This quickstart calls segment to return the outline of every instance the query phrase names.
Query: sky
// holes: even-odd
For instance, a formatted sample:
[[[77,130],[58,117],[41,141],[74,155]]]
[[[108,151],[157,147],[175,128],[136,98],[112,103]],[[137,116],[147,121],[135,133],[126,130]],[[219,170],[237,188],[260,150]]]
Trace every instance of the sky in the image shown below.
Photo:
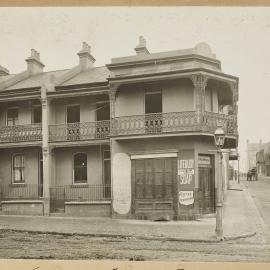
[[[100,66],[110,63],[112,57],[135,55],[134,49],[138,42],[138,37],[143,34],[147,43],[147,47],[150,52],[156,52],[190,48],[201,42],[207,42],[221,62],[223,72],[239,77],[239,107],[238,114],[239,136],[240,168],[245,170],[246,158],[246,140],[248,139],[252,142],[259,142],[260,138],[264,143],[270,141],[270,114],[269,110],[270,92],[270,8],[266,7],[84,7],[6,8],[0,7],[0,64],[10,70],[10,73],[17,73],[26,70],[25,60],[30,54],[30,49],[33,48],[40,52],[41,61],[45,64],[45,71],[70,68],[78,64],[77,52],[81,49],[82,42],[86,41],[92,48],[92,53],[96,60],[95,66]]]

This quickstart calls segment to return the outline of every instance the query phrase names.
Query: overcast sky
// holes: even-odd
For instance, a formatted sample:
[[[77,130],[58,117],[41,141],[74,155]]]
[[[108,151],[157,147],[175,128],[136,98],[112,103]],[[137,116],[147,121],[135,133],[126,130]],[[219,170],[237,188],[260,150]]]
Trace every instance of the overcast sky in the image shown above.
[[[111,57],[134,55],[134,47],[138,44],[138,35],[143,35],[147,42],[147,46],[150,52],[155,52],[189,48],[193,47],[200,42],[207,42],[222,64],[223,72],[239,77],[239,128],[240,138],[239,145],[241,158],[241,167],[244,168],[245,164],[246,139],[256,143],[261,139],[266,142],[270,140],[270,126],[269,115],[270,93],[269,89],[270,83],[270,8],[265,7],[261,8],[225,7],[220,8],[206,7],[172,7],[168,8],[160,7],[151,8],[141,7],[137,8],[131,7],[126,8],[112,7],[99,8],[95,7],[68,8],[0,8],[0,65],[9,69],[11,73],[18,73],[26,69],[25,59],[30,55],[30,49],[33,48],[40,52],[42,62],[45,64],[45,71],[69,68],[78,64],[77,52],[81,49],[82,40],[88,42],[92,48],[92,53],[96,60],[96,66],[100,66],[110,62]]]

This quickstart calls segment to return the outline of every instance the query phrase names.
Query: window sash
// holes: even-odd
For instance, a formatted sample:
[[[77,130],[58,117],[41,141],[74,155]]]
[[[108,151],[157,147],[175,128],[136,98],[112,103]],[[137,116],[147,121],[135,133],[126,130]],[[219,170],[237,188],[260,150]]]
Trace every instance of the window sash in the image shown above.
[[[15,183],[20,182],[20,183],[25,181],[24,170],[24,156],[22,155],[15,155],[17,156],[13,156],[13,182]]]

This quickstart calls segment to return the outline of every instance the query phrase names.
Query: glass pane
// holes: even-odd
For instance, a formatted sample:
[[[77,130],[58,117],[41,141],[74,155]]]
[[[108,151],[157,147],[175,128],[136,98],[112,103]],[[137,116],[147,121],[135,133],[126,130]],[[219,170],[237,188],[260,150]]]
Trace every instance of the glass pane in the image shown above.
[[[87,155],[83,153],[79,153],[79,154],[74,155],[74,166],[87,166]]]

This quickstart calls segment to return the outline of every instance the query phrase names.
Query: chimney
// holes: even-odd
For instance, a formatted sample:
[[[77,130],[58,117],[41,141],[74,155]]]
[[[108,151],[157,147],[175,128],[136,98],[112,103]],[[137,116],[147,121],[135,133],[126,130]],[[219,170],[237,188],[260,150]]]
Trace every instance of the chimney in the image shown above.
[[[146,41],[143,36],[140,36],[139,39],[139,43],[135,48],[136,54],[139,55],[143,54],[145,55],[150,54],[147,48],[146,47]]]
[[[9,70],[0,65],[0,77],[3,76],[9,75]]]
[[[80,67],[81,65],[82,70],[85,70],[89,68],[93,67],[94,62],[96,61],[94,57],[91,54],[91,47],[85,42],[83,42],[82,46],[82,50],[78,52]]]
[[[28,71],[30,75],[33,75],[44,72],[43,71],[43,69],[45,65],[40,61],[40,55],[36,50],[32,49],[31,50],[31,56],[26,59],[27,65],[27,71]]]

